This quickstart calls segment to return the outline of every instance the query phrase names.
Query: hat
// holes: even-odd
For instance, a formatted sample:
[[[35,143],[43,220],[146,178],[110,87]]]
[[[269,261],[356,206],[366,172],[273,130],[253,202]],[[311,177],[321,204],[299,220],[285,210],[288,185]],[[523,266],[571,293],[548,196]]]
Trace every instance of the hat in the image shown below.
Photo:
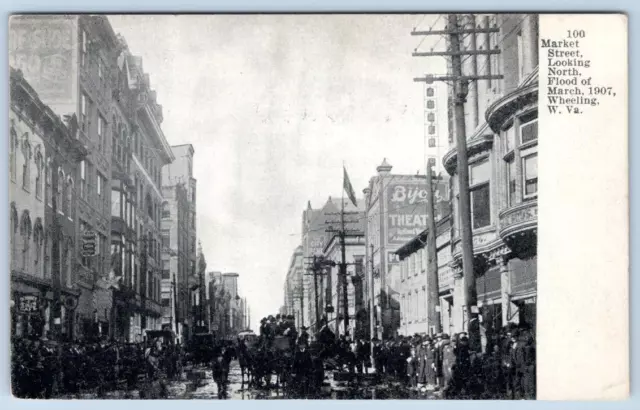
[[[443,332],[440,337],[445,340],[449,340],[450,338],[448,334],[444,333]]]
[[[379,338],[375,337],[371,339],[373,340],[371,341],[375,342],[379,342],[381,340]]]

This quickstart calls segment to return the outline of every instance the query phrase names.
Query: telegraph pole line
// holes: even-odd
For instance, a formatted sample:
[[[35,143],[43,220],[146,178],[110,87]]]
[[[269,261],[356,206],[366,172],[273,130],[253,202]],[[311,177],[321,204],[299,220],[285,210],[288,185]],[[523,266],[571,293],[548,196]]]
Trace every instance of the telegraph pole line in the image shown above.
[[[477,294],[474,267],[470,195],[469,186],[468,156],[466,143],[465,104],[469,89],[469,81],[503,79],[503,75],[480,75],[475,72],[470,75],[463,75],[461,56],[491,55],[500,53],[500,49],[475,50],[461,50],[460,43],[460,34],[471,34],[499,32],[499,28],[481,28],[459,29],[457,14],[449,14],[447,26],[441,31],[418,32],[414,31],[411,35],[447,35],[449,40],[449,46],[447,51],[414,52],[413,56],[425,57],[440,56],[450,57],[452,70],[451,75],[441,76],[426,76],[422,78],[414,78],[415,82],[423,81],[429,83],[436,81],[453,81],[454,113],[456,136],[458,184],[459,188],[459,213],[462,256],[462,267],[465,286],[464,299],[467,321],[467,330],[472,349],[479,349],[480,343],[479,328],[473,324],[477,324],[478,309],[477,304]],[[429,295],[437,294],[438,288],[433,289],[433,279],[430,283]],[[433,252],[433,245],[428,250],[430,259],[435,259]],[[433,240],[435,244],[435,231],[433,231]],[[429,190],[431,196],[433,191]]]
[[[346,238],[350,236],[359,236],[352,234],[360,231],[353,229],[346,229],[346,223],[356,223],[358,220],[345,220],[345,215],[358,215],[358,212],[344,212],[344,196],[343,194],[341,210],[339,213],[328,213],[325,215],[340,215],[340,221],[325,221],[325,223],[330,224],[338,222],[341,228],[337,230],[332,228],[327,229],[326,231],[332,233],[337,233],[340,242],[341,254],[341,262],[338,264],[339,270],[340,283],[342,288],[342,294],[338,293],[338,298],[342,297],[344,330],[345,328],[345,335],[349,326],[348,295],[347,265],[355,265],[355,263],[346,263]]]
[[[435,219],[435,213],[433,189],[433,172],[431,163],[428,159],[426,172],[427,188],[427,278],[428,306],[427,317],[428,321],[427,326],[436,334],[442,332],[441,318],[439,313],[440,309],[439,284],[436,239],[437,235]]]

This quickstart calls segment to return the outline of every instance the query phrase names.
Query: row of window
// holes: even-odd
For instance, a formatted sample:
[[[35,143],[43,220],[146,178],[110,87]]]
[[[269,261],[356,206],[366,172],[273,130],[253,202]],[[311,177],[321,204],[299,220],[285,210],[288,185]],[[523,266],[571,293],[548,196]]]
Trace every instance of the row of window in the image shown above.
[[[401,295],[401,321],[404,323],[420,321],[426,320],[426,291],[423,287],[422,289],[410,291],[408,293]]]
[[[513,126],[505,132],[505,148],[507,152],[504,158],[504,164],[506,168],[506,178],[505,183],[507,195],[508,206],[513,206],[520,202],[536,198],[538,189],[537,140],[537,119],[531,119],[521,118],[522,123],[517,131]],[[469,184],[471,200],[471,207],[472,225],[474,229],[480,229],[491,225],[491,186],[492,163],[486,159],[469,166]],[[517,179],[520,179],[521,191],[517,191]],[[513,153],[516,148],[519,152],[518,156]],[[519,156],[520,164],[515,161]]]
[[[426,265],[427,260],[426,257],[426,250],[422,248],[412,254],[408,257],[400,264],[400,268],[401,280],[404,280],[408,278],[413,275],[417,275],[425,270],[427,266]]]
[[[51,279],[52,271],[52,259],[53,243],[50,232],[45,232],[40,218],[32,225],[28,210],[23,212],[19,221],[16,208],[12,207],[10,218],[10,246],[11,268],[18,271],[43,279]],[[60,269],[63,286],[72,287],[72,262],[75,248],[73,240],[69,238],[60,243],[59,250]]]

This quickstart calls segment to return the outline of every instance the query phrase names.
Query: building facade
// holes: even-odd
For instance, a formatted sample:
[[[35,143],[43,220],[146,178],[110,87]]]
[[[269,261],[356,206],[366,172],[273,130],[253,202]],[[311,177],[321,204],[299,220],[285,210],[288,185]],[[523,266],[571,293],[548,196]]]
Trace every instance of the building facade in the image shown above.
[[[367,269],[365,292],[365,305],[373,319],[370,325],[372,330],[377,337],[385,339],[397,335],[400,328],[401,295],[398,291],[402,286],[398,256],[395,252],[408,241],[412,239],[426,228],[426,206],[427,192],[425,175],[391,175],[392,166],[384,159],[381,165],[377,167],[378,174],[371,179],[368,187],[364,190],[366,223],[365,229]],[[449,213],[449,178],[440,177],[434,188],[435,215],[437,221]],[[371,313],[370,305],[374,307]]]
[[[193,321],[191,301],[191,287],[200,285],[197,275],[196,203],[196,181],[193,173],[194,147],[189,144],[170,146],[176,160],[162,168],[162,187],[174,188],[178,185],[182,185],[186,194],[186,207],[182,210],[186,218],[185,226],[177,228],[185,230],[180,233],[178,247],[179,256],[184,254],[185,264],[178,267],[176,283],[177,291],[176,308],[180,317],[182,330],[179,332],[184,333],[194,325]],[[180,269],[183,265],[185,269]]]
[[[284,307],[287,315],[293,315],[298,328],[305,325],[304,318],[304,270],[303,247],[299,245],[293,252],[284,285]]]
[[[335,199],[330,196],[320,209],[313,209],[309,201],[306,209],[303,213],[302,236],[302,244],[304,269],[303,276],[303,296],[304,314],[303,321],[307,327],[313,328],[319,324],[318,320],[323,318],[326,313],[327,300],[325,292],[326,286],[326,273],[318,274],[315,279],[310,268],[314,257],[322,257],[324,253],[324,248],[334,233],[330,232],[333,228],[340,228],[336,222],[340,221],[340,213],[342,208],[346,212],[359,212],[358,208],[347,199]],[[354,224],[347,224],[346,228],[355,229]],[[345,219],[358,219],[351,216]],[[316,299],[318,308],[316,312]],[[340,205],[343,200],[344,206]]]
[[[76,283],[77,209],[77,191],[75,186],[79,162],[87,156],[87,150],[76,138],[77,126],[67,127],[51,109],[44,103],[19,70],[10,69],[9,154],[9,182],[10,216],[9,233],[11,281],[11,332],[15,337],[38,336],[53,333],[71,339],[77,332],[74,312],[80,293]]]
[[[341,241],[339,235],[333,235],[323,249],[323,255],[325,259],[335,262],[336,266],[329,267],[324,281],[324,306],[332,306],[327,313],[328,324],[336,334],[343,335],[348,332],[351,337],[362,338],[368,337],[368,317],[364,308],[364,292],[365,239],[363,229],[357,229],[357,232],[351,232],[345,239],[345,255],[347,282],[347,296],[348,300],[347,311],[349,319],[349,327],[345,330],[344,284],[339,265],[342,259]],[[350,215],[348,219],[356,219],[360,221],[358,227],[364,227],[362,214],[358,215]]]
[[[162,281],[161,285],[163,313],[162,326],[171,329],[181,341],[184,321],[187,316],[187,311],[181,305],[178,298],[179,287],[180,281],[187,277],[188,263],[188,224],[189,206],[187,198],[187,190],[185,184],[177,184],[173,186],[162,186],[163,195],[161,231],[162,251]]]
[[[400,260],[400,284],[398,288],[400,295],[400,323],[399,334],[408,335],[419,333],[436,334],[435,329],[429,328],[427,313],[429,298],[427,277],[428,271],[428,254],[426,249],[428,230],[424,231],[398,249],[396,253]],[[461,310],[455,310],[453,302],[453,278],[450,264],[451,260],[451,216],[446,216],[436,223],[436,238],[438,281],[440,304],[440,310],[439,314],[443,332],[453,334],[456,330],[454,324],[459,317]]]
[[[535,329],[536,321],[537,245],[537,182],[538,16],[532,15],[502,14],[471,20],[467,17],[461,23],[484,27],[499,27],[499,33],[472,34],[465,37],[464,49],[470,50],[483,44],[490,48],[498,47],[500,54],[471,56],[465,60],[464,71],[480,66],[479,75],[503,75],[501,80],[476,81],[470,91],[465,104],[466,135],[469,166],[472,222],[476,285],[479,311],[482,317],[485,333],[489,335],[508,322],[530,325]],[[455,126],[451,128],[450,148],[443,158],[443,165],[452,178],[453,197],[452,264],[454,279],[453,302],[456,310],[464,305],[464,281],[462,275],[458,209],[457,151],[454,136],[456,132]],[[455,330],[465,329],[467,321],[464,311],[454,323]]]
[[[112,147],[111,204],[112,227],[111,232],[111,247],[113,275],[120,284],[114,295],[118,309],[115,335],[118,339],[132,341],[143,339],[146,331],[160,329],[162,312],[161,301],[162,250],[161,241],[161,211],[163,199],[161,187],[161,171],[163,166],[172,162],[174,156],[160,127],[163,119],[162,108],[157,102],[155,93],[151,88],[148,74],[144,72],[141,58],[131,55],[123,38],[119,37],[119,54],[115,61],[115,82],[111,134]]]

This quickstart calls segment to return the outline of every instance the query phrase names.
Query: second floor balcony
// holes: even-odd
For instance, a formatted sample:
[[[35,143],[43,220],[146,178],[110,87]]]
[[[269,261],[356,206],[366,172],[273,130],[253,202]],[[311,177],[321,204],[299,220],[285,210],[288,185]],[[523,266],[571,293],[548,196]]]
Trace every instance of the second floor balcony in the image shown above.
[[[536,199],[523,202],[502,211],[499,216],[500,222],[500,226],[499,233],[504,242],[509,246],[516,255],[536,249],[537,239],[538,205]]]

